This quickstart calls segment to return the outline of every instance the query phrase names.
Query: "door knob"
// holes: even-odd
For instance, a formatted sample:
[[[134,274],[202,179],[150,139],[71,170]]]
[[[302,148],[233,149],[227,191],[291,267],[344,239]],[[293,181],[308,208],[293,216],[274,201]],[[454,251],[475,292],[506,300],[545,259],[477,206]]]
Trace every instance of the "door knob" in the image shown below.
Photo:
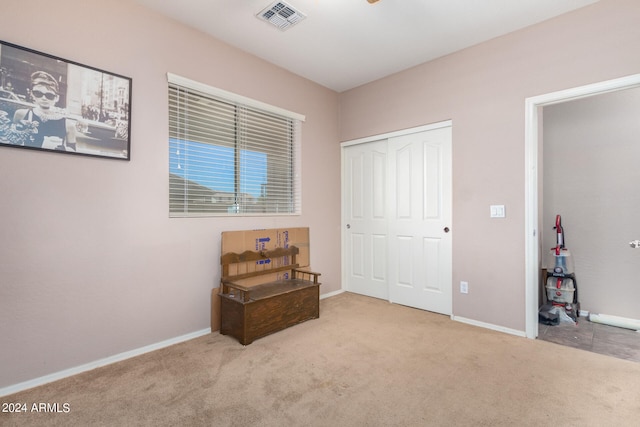
[[[448,233],[450,231],[449,227],[444,227],[444,229],[443,229],[445,233]]]
[[[350,227],[350,224],[347,224],[346,227],[348,229],[350,229],[351,225]]]

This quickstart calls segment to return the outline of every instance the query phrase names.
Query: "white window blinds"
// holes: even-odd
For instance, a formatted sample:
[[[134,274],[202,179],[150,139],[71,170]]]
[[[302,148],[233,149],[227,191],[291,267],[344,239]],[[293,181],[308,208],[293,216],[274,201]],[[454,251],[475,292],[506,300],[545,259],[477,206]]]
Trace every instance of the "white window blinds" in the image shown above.
[[[301,116],[174,76],[169,77],[169,194],[170,216],[253,215],[284,215],[299,214],[301,209],[299,164]]]

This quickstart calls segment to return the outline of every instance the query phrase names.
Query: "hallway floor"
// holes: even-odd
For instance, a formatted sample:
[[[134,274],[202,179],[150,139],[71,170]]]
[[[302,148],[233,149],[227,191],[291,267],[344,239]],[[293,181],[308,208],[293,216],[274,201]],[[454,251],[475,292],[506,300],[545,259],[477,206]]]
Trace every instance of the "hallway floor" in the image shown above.
[[[640,332],[591,322],[586,317],[579,317],[577,325],[563,324],[552,326],[539,324],[539,332],[538,339],[602,354],[618,358],[640,362]]]

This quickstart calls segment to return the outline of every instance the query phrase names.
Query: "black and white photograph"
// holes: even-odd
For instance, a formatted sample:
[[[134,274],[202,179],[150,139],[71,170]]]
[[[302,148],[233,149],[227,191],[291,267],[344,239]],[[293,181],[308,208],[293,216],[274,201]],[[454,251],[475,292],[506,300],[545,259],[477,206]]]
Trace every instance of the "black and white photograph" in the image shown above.
[[[0,146],[6,146],[126,160],[130,160],[130,121],[131,79],[6,42],[0,41]]]

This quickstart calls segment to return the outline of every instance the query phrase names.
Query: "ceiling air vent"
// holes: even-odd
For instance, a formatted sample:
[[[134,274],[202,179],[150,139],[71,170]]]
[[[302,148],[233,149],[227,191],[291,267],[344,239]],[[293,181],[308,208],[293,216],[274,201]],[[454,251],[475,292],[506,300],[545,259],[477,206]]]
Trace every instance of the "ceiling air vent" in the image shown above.
[[[298,23],[306,17],[304,14],[294,9],[293,7],[286,3],[281,1],[277,1],[260,12],[256,16],[261,19],[270,23],[283,31]]]

